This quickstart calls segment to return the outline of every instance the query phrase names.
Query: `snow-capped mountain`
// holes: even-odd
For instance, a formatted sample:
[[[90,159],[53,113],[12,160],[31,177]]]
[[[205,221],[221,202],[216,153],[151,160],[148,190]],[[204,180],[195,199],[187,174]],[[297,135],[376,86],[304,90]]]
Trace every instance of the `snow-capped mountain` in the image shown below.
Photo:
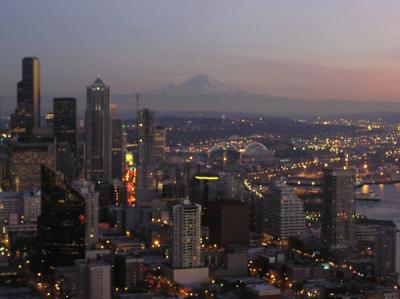
[[[158,94],[181,95],[207,95],[230,94],[236,91],[224,85],[224,83],[205,74],[199,74],[194,76],[180,84],[176,85],[172,84],[156,92]]]

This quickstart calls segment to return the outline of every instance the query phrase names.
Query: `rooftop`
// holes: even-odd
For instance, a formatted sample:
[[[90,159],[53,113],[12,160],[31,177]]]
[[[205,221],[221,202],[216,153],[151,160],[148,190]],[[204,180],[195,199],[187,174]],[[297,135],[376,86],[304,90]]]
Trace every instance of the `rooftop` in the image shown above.
[[[251,284],[246,286],[246,289],[250,292],[257,295],[257,296],[276,295],[280,295],[281,291],[277,288],[271,285],[266,284],[262,283],[263,284]]]

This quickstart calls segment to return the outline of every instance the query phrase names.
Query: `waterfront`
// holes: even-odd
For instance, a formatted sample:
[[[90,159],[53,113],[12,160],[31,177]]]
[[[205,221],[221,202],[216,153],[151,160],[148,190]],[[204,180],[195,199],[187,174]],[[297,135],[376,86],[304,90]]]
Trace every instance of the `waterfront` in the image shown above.
[[[400,182],[395,184],[391,184],[365,185],[360,188],[359,191],[365,193],[369,192],[371,190],[379,197],[382,199],[378,202],[374,202],[358,201],[356,202],[357,212],[371,219],[390,220],[394,221],[400,228]]]

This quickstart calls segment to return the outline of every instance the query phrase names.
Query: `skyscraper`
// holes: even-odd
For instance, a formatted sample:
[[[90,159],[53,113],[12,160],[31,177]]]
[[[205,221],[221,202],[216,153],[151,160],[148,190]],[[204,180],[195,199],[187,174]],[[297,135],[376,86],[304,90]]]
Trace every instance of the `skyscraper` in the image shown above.
[[[73,180],[76,175],[77,142],[77,119],[76,98],[55,98],[53,107],[54,115],[54,124],[53,126],[56,145],[56,166],[57,170],[62,172],[69,180]]]
[[[122,180],[123,170],[124,166],[123,133],[123,121],[120,119],[112,119],[112,158],[111,156],[112,164],[111,168],[112,172],[112,178],[115,179]]]
[[[11,117],[11,125],[13,132],[21,134],[30,134],[34,128],[40,127],[40,62],[38,58],[34,57],[24,57],[22,63],[22,80],[17,85],[17,107],[14,114]]]
[[[154,112],[147,109],[142,110],[138,111],[138,167],[138,182],[137,186],[138,190],[147,190],[155,188],[155,132],[154,116]]]
[[[110,104],[109,95],[110,97],[109,87],[105,85],[101,79],[97,78],[93,83],[93,84],[87,87],[87,105],[85,117],[86,143],[86,178],[97,183],[109,183],[111,180],[111,135]]]
[[[269,193],[267,194],[263,204],[265,221],[265,231],[269,234],[276,238],[283,239],[288,239],[289,237],[302,236],[305,232],[305,218],[302,201],[295,193],[294,188],[290,187],[284,182],[276,182],[271,188]]]
[[[165,160],[166,156],[166,129],[160,126],[157,126],[155,130],[155,160],[157,163],[162,162]]]
[[[123,121],[117,118],[117,104],[110,104],[111,124],[111,175],[112,179],[122,180],[123,173],[124,167],[124,155],[125,157],[124,148],[124,138]]]
[[[38,235],[39,257],[47,266],[72,265],[75,260],[84,257],[85,249],[86,245],[85,240],[85,198],[67,184],[62,177],[58,175],[49,168],[42,166],[41,171],[41,177],[42,185],[41,187],[42,205],[41,209],[42,213],[38,221]]]
[[[54,110],[54,135],[56,139],[56,143],[67,142],[70,146],[73,153],[75,154],[77,147],[77,117],[76,98],[55,98],[54,101],[53,112]]]
[[[176,269],[194,268],[198,268],[202,266],[201,253],[201,205],[189,203],[189,200],[185,200],[180,204],[172,206],[172,211],[171,220],[173,233],[172,234],[172,267]]]
[[[322,221],[321,238],[325,240],[330,247],[348,247],[353,245],[354,224],[353,220],[355,193],[355,174],[353,170],[335,169],[324,169],[323,173],[322,188],[322,214],[321,212]]]

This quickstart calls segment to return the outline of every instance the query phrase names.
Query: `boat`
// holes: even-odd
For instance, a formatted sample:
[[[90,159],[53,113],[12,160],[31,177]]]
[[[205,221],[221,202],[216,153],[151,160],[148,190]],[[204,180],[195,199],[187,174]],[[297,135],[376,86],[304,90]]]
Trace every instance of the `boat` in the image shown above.
[[[357,192],[356,193],[355,199],[359,201],[367,201],[378,202],[382,199],[377,195],[376,195],[372,190],[367,193]]]
[[[360,186],[364,185],[364,183],[362,179],[358,178],[356,180],[356,185],[355,183],[356,187],[362,187]]]

